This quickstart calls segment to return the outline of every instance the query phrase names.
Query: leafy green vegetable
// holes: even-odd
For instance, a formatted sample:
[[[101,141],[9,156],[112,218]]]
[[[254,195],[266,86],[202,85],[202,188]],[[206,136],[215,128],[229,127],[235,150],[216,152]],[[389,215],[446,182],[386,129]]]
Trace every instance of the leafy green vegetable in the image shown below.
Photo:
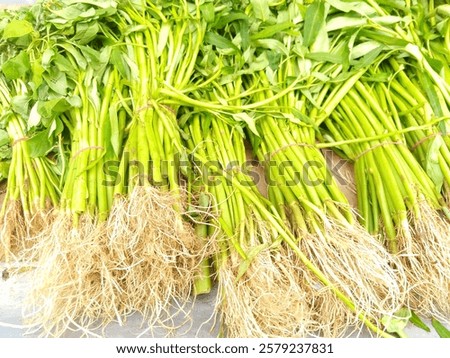
[[[450,330],[448,329],[437,320],[434,318],[432,318],[432,325],[435,330],[441,338],[450,338]]]
[[[325,9],[325,5],[324,1],[320,0],[315,0],[306,10],[304,26],[303,41],[303,45],[308,48],[316,40],[323,25],[325,21],[325,15],[326,17]]]
[[[430,328],[426,325],[414,311],[411,311],[411,316],[409,320],[412,324],[421,329],[427,332],[431,332]]]
[[[29,34],[33,32],[34,30],[33,25],[29,22],[25,20],[12,20],[3,30],[3,39],[7,39],[21,37]]]

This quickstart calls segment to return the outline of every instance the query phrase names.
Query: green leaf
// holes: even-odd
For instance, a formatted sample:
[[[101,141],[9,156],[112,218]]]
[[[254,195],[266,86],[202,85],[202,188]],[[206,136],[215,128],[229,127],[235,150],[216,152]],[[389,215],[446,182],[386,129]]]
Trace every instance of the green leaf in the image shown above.
[[[32,79],[32,83],[34,83],[35,88],[39,87],[42,83],[42,75],[45,71],[45,70],[38,61],[34,61],[31,65]]]
[[[383,47],[379,45],[379,47],[372,50],[362,57],[360,60],[356,61],[351,61],[351,64],[355,67],[353,68],[357,69],[365,68],[371,65],[379,59],[379,54],[383,51]]]
[[[100,29],[98,23],[94,22],[92,23],[80,23],[76,25],[76,33],[72,40],[78,43],[83,45],[88,43],[95,39],[96,36]]]
[[[12,20],[5,28],[3,32],[3,39],[16,38],[24,36],[33,32],[34,31],[33,27],[31,23],[25,20]]]
[[[442,109],[440,100],[433,82],[428,73],[421,71],[416,71],[420,82],[427,96],[429,102],[434,113],[436,117],[443,117],[444,115],[443,109]]]
[[[52,118],[57,115],[64,112],[69,109],[71,108],[71,106],[67,101],[65,98],[56,98],[51,100],[45,101],[39,101],[38,103],[37,110],[40,115],[45,118]]]
[[[321,0],[316,0],[315,2],[308,6],[307,10],[306,10],[304,27],[303,44],[305,47],[309,47],[316,39],[324,23],[325,19],[325,3]]]
[[[346,13],[351,12],[355,12],[359,14],[364,16],[368,16],[376,14],[376,10],[369,5],[363,1],[352,1],[330,0],[324,0],[328,3],[333,7],[341,11]]]
[[[8,178],[11,161],[2,161],[4,160],[0,161],[0,180],[3,180]],[[0,151],[0,158],[1,156],[1,149]]]
[[[431,322],[433,327],[441,339],[442,338],[450,338],[450,331],[437,320],[434,318],[432,318],[432,322]]]
[[[3,145],[8,145],[10,143],[10,139],[8,134],[6,130],[0,129],[0,147],[5,146]]]
[[[43,74],[43,78],[49,87],[55,92],[60,95],[64,95],[66,94],[67,86],[68,88],[66,74],[58,69],[59,68],[50,68],[47,72]]]
[[[3,160],[8,160],[12,158],[12,150],[11,146],[7,145],[0,147],[0,159]]]
[[[252,5],[254,14],[256,18],[263,21],[267,21],[271,16],[271,12],[269,6],[269,0],[250,0],[250,1]]]
[[[80,97],[76,95],[71,96],[66,98],[65,99],[69,105],[73,107],[78,108],[82,107],[82,101]]]
[[[20,96],[16,96],[12,97],[11,102],[11,107],[14,112],[19,114],[23,117],[26,118],[28,115],[30,98],[28,96],[24,95],[18,95]]]
[[[48,134],[49,138],[51,138],[60,134],[64,129],[64,125],[60,119],[59,118],[55,118],[51,123],[48,130]]]
[[[428,175],[433,182],[435,186],[437,191],[440,192],[444,182],[444,176],[441,168],[439,164],[439,158],[440,150],[441,146],[445,144],[441,136],[442,135],[437,135],[432,141],[429,146],[426,159],[425,168]]]
[[[305,58],[320,62],[328,62],[338,64],[343,64],[345,60],[341,56],[325,52],[316,52],[314,53],[309,53],[305,54]]]
[[[70,55],[72,55],[79,68],[83,70],[87,67],[87,62],[85,58],[77,48],[76,48],[72,45],[68,43],[62,43],[58,45],[66,50]]]
[[[224,37],[212,32],[209,32],[205,34],[204,41],[209,44],[213,45],[220,49],[227,49],[239,52],[239,49],[229,40]]]
[[[379,43],[375,41],[367,41],[354,46],[351,50],[351,59],[354,60],[362,57],[368,54],[372,51],[377,49],[381,47],[380,43]]]
[[[49,130],[45,130],[40,132],[29,139],[27,141],[29,148],[29,153],[30,157],[34,158],[43,157],[52,149],[53,145],[49,138]]]
[[[247,21],[250,19],[249,18],[245,13],[241,12],[234,11],[229,13],[228,15],[219,17],[217,23],[215,24],[215,28],[217,29],[221,29],[225,26],[235,21],[240,20]]]
[[[265,27],[262,31],[256,33],[251,35],[250,38],[253,40],[269,38],[271,38],[275,35],[294,26],[295,25],[291,22],[286,22],[278,24],[277,24]]]
[[[427,332],[429,332],[431,331],[429,327],[421,320],[419,316],[416,315],[414,311],[411,311],[411,316],[409,320],[412,324],[421,329]]]
[[[259,134],[256,127],[256,122],[255,118],[251,116],[247,113],[245,112],[240,112],[242,113],[237,113],[233,114],[234,121],[235,120],[239,122],[245,122],[247,125],[250,131],[257,136],[259,136]]]
[[[130,69],[124,57],[126,55],[122,53],[119,48],[116,47],[112,49],[110,59],[111,64],[117,69],[122,77],[128,80],[132,79],[131,78],[130,73]]]
[[[386,316],[382,317],[381,322],[384,326],[387,332],[391,333],[395,333],[402,337],[406,337],[404,330],[408,323],[411,316],[411,311],[407,308],[402,308],[396,312],[393,316]]]
[[[64,3],[69,4],[85,4],[100,8],[105,9],[111,10],[116,8],[117,6],[117,0],[65,0]]]
[[[448,17],[450,18],[450,4],[444,4],[436,7],[435,9],[438,14],[443,16]]]
[[[255,45],[259,46],[259,47],[271,50],[280,54],[282,54],[286,56],[289,56],[289,52],[287,48],[279,41],[275,39],[262,39],[255,41]]]
[[[202,18],[208,23],[213,23],[215,18],[215,11],[214,4],[212,3],[205,3],[200,6],[200,12],[201,10]]]
[[[24,50],[16,56],[10,59],[4,63],[2,67],[2,71],[8,80],[14,80],[20,78],[24,78],[30,70],[30,63],[28,55]]]

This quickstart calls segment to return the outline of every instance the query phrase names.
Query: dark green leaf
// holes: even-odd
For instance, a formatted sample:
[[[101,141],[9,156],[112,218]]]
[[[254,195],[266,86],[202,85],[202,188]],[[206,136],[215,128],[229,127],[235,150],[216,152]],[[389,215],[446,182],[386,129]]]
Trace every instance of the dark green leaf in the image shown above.
[[[217,29],[221,29],[225,26],[237,20],[243,20],[248,22],[249,18],[245,13],[241,12],[230,12],[229,14],[225,16],[219,17],[217,23],[215,24],[215,28]]]
[[[215,46],[220,49],[227,49],[232,50],[238,52],[239,50],[232,42],[224,37],[212,32],[207,32],[204,39],[205,42]]]
[[[53,145],[49,138],[49,134],[48,130],[43,130],[45,131],[40,132],[29,139],[27,141],[29,149],[29,154],[31,158],[36,158],[44,156],[52,149]]]
[[[325,20],[325,3],[321,0],[317,0],[307,7],[305,18],[304,26],[303,45],[306,47],[308,47],[314,43]]]
[[[124,59],[124,55],[120,50],[119,48],[113,48],[111,52],[110,60],[111,64],[115,67],[123,78],[127,79],[131,79],[130,74],[130,69],[128,65],[126,60]]]
[[[432,68],[432,69],[438,73],[440,73],[444,66],[444,64],[440,61],[434,58],[432,58],[425,53],[424,52],[424,56],[427,61]]]
[[[65,98],[57,98],[52,100],[44,101],[39,101],[38,104],[37,110],[40,115],[45,118],[52,118],[55,116],[68,110],[71,106],[67,101]]]
[[[28,55],[25,51],[21,51],[17,56],[10,59],[4,63],[2,67],[2,71],[7,79],[14,80],[20,78],[24,78],[30,69],[30,63]]]
[[[437,333],[438,333],[439,337],[444,338],[450,338],[450,330],[449,330],[438,321],[434,318],[432,318],[432,325]]]
[[[60,134],[64,130],[64,126],[62,122],[59,118],[55,118],[51,123],[49,127],[49,131],[48,134],[50,138],[51,138]]]
[[[47,71],[47,72],[43,74],[43,78],[49,87],[55,92],[60,95],[64,95],[66,94],[67,86],[67,81],[66,74],[58,69],[56,68],[52,68]]]
[[[417,327],[427,332],[429,332],[431,331],[429,327],[420,319],[420,317],[415,314],[414,311],[411,311],[411,313],[410,322]]]
[[[72,40],[82,45],[86,44],[90,42],[96,37],[98,32],[99,32],[99,25],[95,22],[91,23],[80,23],[76,25],[76,33]]]
[[[61,47],[67,51],[70,55],[72,55],[78,67],[83,70],[85,69],[87,65],[87,61],[86,60],[79,50],[72,45],[68,43],[64,43],[60,44],[60,48]]]
[[[3,39],[15,38],[24,36],[33,32],[34,31],[33,27],[31,23],[25,20],[12,20],[4,29],[3,35]]]

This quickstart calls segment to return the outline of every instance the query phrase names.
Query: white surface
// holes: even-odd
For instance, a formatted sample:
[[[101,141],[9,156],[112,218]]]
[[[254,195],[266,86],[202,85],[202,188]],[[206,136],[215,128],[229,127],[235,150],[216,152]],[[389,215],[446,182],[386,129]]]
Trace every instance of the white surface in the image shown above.
[[[30,286],[31,272],[11,276],[6,280],[0,278],[0,338],[37,337],[37,333],[27,334],[27,329],[23,326],[22,315],[22,311],[23,303]],[[191,322],[185,325],[176,331],[172,332],[171,336],[178,337],[197,337],[201,338],[214,337],[218,337],[218,323],[214,321],[214,308],[216,297],[216,293],[214,290],[211,294],[202,296],[197,299],[190,314]],[[103,337],[120,338],[147,337],[162,337],[167,336],[168,332],[161,329],[154,330],[153,334],[147,331],[146,326],[142,324],[139,314],[134,314],[128,318],[125,324],[121,326],[117,323],[112,323],[103,330],[97,330],[92,333]],[[439,337],[431,326],[426,322],[432,330],[428,333],[410,324],[405,331],[409,337],[420,338],[434,338]],[[67,332],[63,337],[80,337],[83,332],[79,331],[75,331]],[[360,332],[359,337],[368,337],[368,333]],[[0,263],[0,271],[3,267]]]

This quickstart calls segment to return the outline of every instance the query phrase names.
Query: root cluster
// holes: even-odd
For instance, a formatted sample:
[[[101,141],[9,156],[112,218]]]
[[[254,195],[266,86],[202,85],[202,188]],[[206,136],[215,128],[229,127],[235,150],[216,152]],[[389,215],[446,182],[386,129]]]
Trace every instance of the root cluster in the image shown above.
[[[193,279],[206,250],[197,239],[191,226],[184,222],[181,213],[173,208],[180,204],[174,196],[154,188],[137,188],[128,199],[118,197],[107,221],[100,223],[86,215],[80,217],[78,223],[74,225],[73,219],[65,214],[59,214],[51,227],[37,238],[39,257],[28,315],[30,322],[48,336],[60,336],[75,324],[88,329],[114,321],[123,322],[129,314],[137,311],[141,313],[145,322],[152,326],[171,326],[175,319],[179,321],[187,317],[182,306],[187,302],[191,292]]]

